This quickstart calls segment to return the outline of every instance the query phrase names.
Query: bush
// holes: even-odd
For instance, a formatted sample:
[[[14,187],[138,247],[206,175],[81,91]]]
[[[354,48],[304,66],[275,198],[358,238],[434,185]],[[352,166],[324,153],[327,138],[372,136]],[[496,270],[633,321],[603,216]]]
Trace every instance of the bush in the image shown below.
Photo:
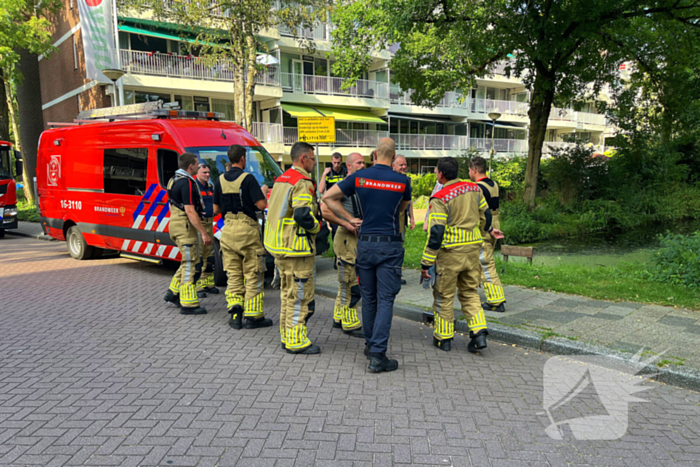
[[[652,258],[652,263],[649,269],[649,273],[654,280],[667,282],[678,285],[683,285],[693,289],[700,289],[700,231],[690,235],[674,234],[669,233],[665,236],[660,236],[661,247]]]
[[[421,196],[430,196],[434,187],[436,183],[436,176],[434,173],[419,175],[408,174],[411,181],[412,193],[412,198],[415,199]]]

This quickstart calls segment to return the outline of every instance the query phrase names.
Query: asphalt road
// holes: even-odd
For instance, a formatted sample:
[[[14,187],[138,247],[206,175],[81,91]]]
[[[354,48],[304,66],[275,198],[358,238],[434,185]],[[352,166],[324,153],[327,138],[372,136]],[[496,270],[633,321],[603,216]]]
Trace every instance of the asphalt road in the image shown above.
[[[591,371],[594,382],[556,410],[543,395],[560,373],[545,370],[551,362],[549,355],[492,342],[482,355],[467,354],[465,336],[457,336],[456,348],[449,355],[431,346],[431,328],[395,318],[389,352],[401,363],[397,372],[376,375],[367,372],[362,340],[345,336],[332,329],[332,303],[317,297],[317,311],[310,323],[310,338],[324,350],[320,356],[291,356],[279,348],[277,291],[266,290],[265,310],[276,326],[267,329],[234,331],[228,327],[223,294],[202,300],[211,313],[204,316],[183,316],[161,300],[174,269],[115,258],[80,262],[70,259],[64,244],[7,236],[0,244],[0,465],[184,465],[189,466],[344,465],[603,466],[696,466],[700,464],[700,394],[639,380],[646,390],[634,395],[648,402],[630,402],[610,420],[609,389],[596,384],[599,373]],[[602,415],[590,423],[627,424],[620,440],[583,439],[571,425],[561,424],[560,439],[551,438],[545,430],[551,423]],[[589,437],[605,431],[588,430]],[[581,362],[582,374],[591,368]]]

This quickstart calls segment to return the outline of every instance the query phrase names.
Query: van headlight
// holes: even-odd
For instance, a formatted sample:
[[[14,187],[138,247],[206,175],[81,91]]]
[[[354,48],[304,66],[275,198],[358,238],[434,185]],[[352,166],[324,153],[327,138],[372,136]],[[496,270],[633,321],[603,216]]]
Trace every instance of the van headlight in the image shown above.
[[[12,217],[17,216],[18,211],[17,210],[16,206],[6,206],[4,210],[4,217]]]

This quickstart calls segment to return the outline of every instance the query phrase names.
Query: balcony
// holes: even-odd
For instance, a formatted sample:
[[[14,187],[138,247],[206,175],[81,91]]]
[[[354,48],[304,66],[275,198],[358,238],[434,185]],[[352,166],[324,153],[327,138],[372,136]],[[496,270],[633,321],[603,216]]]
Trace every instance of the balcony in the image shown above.
[[[389,87],[388,83],[366,80],[357,80],[353,86],[346,90],[342,89],[343,84],[349,80],[344,78],[310,75],[305,75],[289,73],[280,73],[281,82],[283,90],[287,92],[298,92],[306,94],[339,96],[378,99],[388,99],[389,91]]]
[[[474,113],[482,113],[486,114],[495,111],[505,115],[512,115],[524,117],[527,117],[527,113],[529,109],[529,103],[525,102],[498,100],[488,99],[472,99],[471,111]]]
[[[463,95],[462,93],[454,92],[448,92],[438,103],[435,107],[446,108],[450,108],[469,109],[469,102],[468,97]],[[390,96],[389,96],[391,104],[400,105],[417,105],[412,100],[413,91],[411,90],[402,93],[401,89],[397,86],[391,86],[390,91]]]
[[[306,28],[298,27],[296,31],[296,37],[311,40],[316,40],[329,41],[330,37],[331,25],[328,23],[318,23],[312,28]],[[285,25],[280,25],[278,28],[281,36],[294,37],[292,29]]]
[[[136,74],[216,81],[233,82],[234,78],[233,66],[230,62],[220,61],[213,65],[205,65],[200,58],[193,56],[184,56],[167,53],[147,52],[127,50],[120,50],[122,69],[132,74]],[[269,86],[280,86],[278,69],[274,66],[269,66],[264,70],[258,71],[256,75],[256,83]]]
[[[342,146],[347,147],[376,147],[380,138],[389,136],[388,131],[364,130],[354,130],[336,129],[336,142],[332,145],[338,147]],[[292,145],[298,141],[298,129],[293,127],[284,127],[284,145]],[[329,144],[320,144],[324,146]]]
[[[254,122],[252,125],[252,129],[251,133],[260,143],[282,143],[283,139],[283,128],[281,124],[276,124],[261,122]]]
[[[396,147],[397,151],[404,150],[463,150],[469,148],[469,140],[467,136],[455,135],[414,134],[391,134],[390,136],[396,143]]]
[[[604,114],[597,114],[585,112],[576,112],[576,119],[577,123],[582,124],[578,126],[583,126],[583,124],[602,126],[606,126],[606,118]]]
[[[528,149],[528,141],[519,139],[497,139],[499,138],[493,140],[493,144],[496,152],[515,153],[527,153]],[[470,147],[479,151],[488,152],[491,150],[491,144],[492,140],[489,138],[470,138],[469,143]]]

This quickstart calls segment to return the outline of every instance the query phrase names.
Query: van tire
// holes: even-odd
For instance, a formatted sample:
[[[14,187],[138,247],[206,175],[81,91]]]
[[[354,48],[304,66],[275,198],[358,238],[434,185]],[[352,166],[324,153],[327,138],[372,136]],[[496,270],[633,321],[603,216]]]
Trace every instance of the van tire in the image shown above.
[[[93,247],[87,244],[82,234],[77,226],[72,226],[67,230],[66,239],[69,253],[75,260],[83,260],[90,259],[94,252]]]
[[[216,287],[223,287],[227,286],[228,278],[223,266],[223,261],[222,254],[219,241],[215,238],[213,239],[214,253],[214,279]]]
[[[4,238],[5,236],[5,229],[0,229],[0,238]]]

